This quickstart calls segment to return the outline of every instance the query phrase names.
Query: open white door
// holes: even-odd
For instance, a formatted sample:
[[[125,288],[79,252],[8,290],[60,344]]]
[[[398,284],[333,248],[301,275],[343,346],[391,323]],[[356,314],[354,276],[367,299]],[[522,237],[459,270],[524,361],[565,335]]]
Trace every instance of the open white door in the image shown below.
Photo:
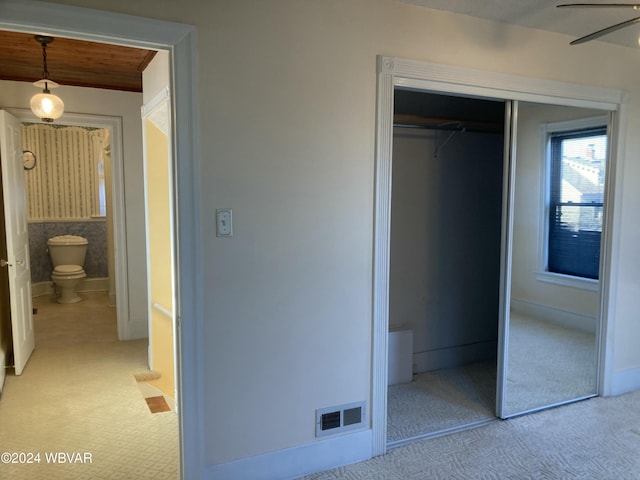
[[[21,125],[18,119],[0,109],[0,158],[4,197],[5,221],[8,258],[1,261],[3,268],[9,268],[9,281],[15,375],[21,374],[34,348],[34,330],[32,313],[31,280],[29,254],[26,201],[22,160],[21,133]]]

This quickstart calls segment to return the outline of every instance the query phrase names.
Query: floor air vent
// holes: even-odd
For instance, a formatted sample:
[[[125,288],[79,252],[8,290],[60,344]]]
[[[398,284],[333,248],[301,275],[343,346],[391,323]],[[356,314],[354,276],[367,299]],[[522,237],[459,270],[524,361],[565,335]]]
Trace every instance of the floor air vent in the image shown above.
[[[316,436],[322,436],[340,433],[351,430],[360,428],[365,426],[365,410],[366,402],[355,402],[357,403],[348,404],[316,410]]]

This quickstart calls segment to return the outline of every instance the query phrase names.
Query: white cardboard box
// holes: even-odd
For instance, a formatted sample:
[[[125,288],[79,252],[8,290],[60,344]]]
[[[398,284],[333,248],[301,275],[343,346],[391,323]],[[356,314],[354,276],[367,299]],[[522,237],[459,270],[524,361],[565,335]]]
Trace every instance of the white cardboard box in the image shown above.
[[[388,386],[404,383],[408,383],[412,381],[413,367],[413,331],[405,329],[390,329],[388,344]]]

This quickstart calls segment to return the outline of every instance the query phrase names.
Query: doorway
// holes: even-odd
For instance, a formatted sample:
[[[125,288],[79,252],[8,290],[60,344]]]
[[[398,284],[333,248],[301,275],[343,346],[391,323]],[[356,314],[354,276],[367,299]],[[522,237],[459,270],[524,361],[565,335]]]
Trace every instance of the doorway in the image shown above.
[[[500,253],[502,217],[505,103],[501,101],[440,94],[396,88],[394,95],[393,165],[389,284],[389,381],[387,439],[391,447],[413,439],[442,434],[472,424],[479,424],[495,418],[495,404],[500,286]],[[399,363],[404,360],[406,364],[401,372]]]
[[[125,196],[125,176],[122,119],[114,116],[67,113],[53,125],[37,123],[29,110],[12,110],[23,125],[23,147],[34,152],[38,159],[35,167],[25,173],[25,186],[29,210],[31,265],[33,282],[32,289],[34,297],[54,293],[49,281],[52,268],[46,244],[47,239],[55,235],[76,234],[89,239],[85,265],[88,277],[81,286],[81,290],[108,290],[107,303],[117,310],[117,339],[124,340],[138,337],[141,330],[130,321],[127,234]],[[79,171],[64,182],[64,189],[60,186],[63,178],[75,170]],[[67,197],[73,195],[71,200],[59,198],[62,190]]]
[[[28,194],[32,232],[30,250],[46,254],[48,237],[60,235],[80,235],[89,241],[87,260],[81,264],[90,278],[95,279],[96,264],[102,262],[105,270],[107,261],[107,222],[113,220],[124,231],[124,212],[116,216],[112,214],[112,197],[124,197],[125,175],[117,175],[118,181],[111,182],[110,171],[123,172],[123,149],[120,141],[121,119],[112,118],[103,125],[91,116],[70,115],[52,126],[31,123],[22,127],[24,143],[15,142],[21,152],[25,147],[38,159],[30,169],[23,171],[22,162],[16,161],[19,178],[26,176],[37,187]],[[68,355],[76,359],[79,368],[70,369],[67,378],[77,384],[89,382],[85,371],[109,371],[109,375],[99,375],[105,380],[82,392],[70,391],[68,397],[59,392],[47,404],[54,412],[62,404],[73,407],[80,398],[88,403],[96,402],[95,393],[104,399],[118,392],[131,403],[131,410],[145,416],[145,401],[161,402],[167,410],[174,410],[155,422],[162,427],[163,443],[174,447],[158,458],[157,464],[164,464],[177,472],[178,433],[176,428],[174,370],[157,372],[158,376],[169,377],[172,384],[165,397],[162,392],[149,390],[153,381],[140,358],[146,357],[147,345],[143,342],[125,342],[137,347],[121,351],[117,344],[115,308],[107,306],[106,290],[98,285],[103,294],[98,297],[79,288],[83,302],[59,305],[52,293],[39,296],[34,303],[38,313],[34,318],[36,342],[36,350],[24,375],[12,379],[3,405],[4,416],[11,411],[17,417],[27,405],[38,411],[47,411],[37,404],[41,397],[30,403],[24,397],[25,386],[44,388],[50,393],[54,390],[36,374],[43,363],[54,364],[61,356]],[[121,431],[123,438],[132,439],[135,416],[122,416]],[[114,379],[116,372],[126,379],[136,378],[140,391],[128,392]],[[79,416],[65,417],[64,408],[58,417],[66,418],[71,432],[84,419]],[[119,261],[114,263],[128,265],[124,245],[115,243]],[[110,400],[102,411],[120,417],[121,410],[113,408],[118,404]],[[98,179],[99,163],[104,166],[104,193],[100,196]],[[114,438],[104,435],[103,450],[96,451],[96,456],[109,450]],[[15,431],[14,439],[20,438],[13,423],[4,421],[6,432]],[[126,296],[116,302],[127,311],[130,306]],[[40,437],[28,429],[25,433],[35,444]],[[104,213],[96,202],[96,198],[106,198]],[[25,190],[21,188],[15,192],[14,198],[24,198]],[[32,255],[37,266],[42,267],[42,256]],[[14,211],[16,217],[27,219],[26,211]],[[167,363],[174,367],[173,349]],[[61,371],[51,372],[50,378],[59,378]],[[82,118],[78,125],[69,125],[70,120]],[[149,404],[150,413],[160,413],[156,407]],[[86,445],[96,445],[88,433]],[[45,278],[49,278],[52,267],[46,266]],[[102,354],[96,357],[89,354],[99,348]],[[117,160],[111,169],[111,152]],[[72,92],[68,90],[66,101],[72,99]],[[116,275],[120,281],[127,270]],[[24,401],[11,402],[17,395]],[[120,366],[118,357],[127,363]],[[102,416],[95,413],[94,422]],[[93,98],[101,99],[97,92]],[[38,211],[50,213],[38,215]],[[123,351],[129,352],[124,359]]]
[[[178,337],[177,361],[179,369],[179,391],[183,407],[179,412],[181,439],[181,473],[184,478],[196,477],[202,471],[200,429],[197,420],[200,416],[201,406],[198,398],[200,367],[196,360],[200,353],[200,337],[196,311],[200,311],[200,298],[196,252],[200,251],[197,230],[198,209],[196,203],[198,196],[195,147],[196,124],[195,111],[195,85],[193,47],[193,27],[167,22],[120,15],[104,15],[100,12],[74,7],[47,4],[23,5],[19,2],[9,2],[0,22],[0,28],[22,31],[45,31],[51,34],[92,41],[112,41],[123,45],[160,48],[170,51],[172,71],[172,90],[175,108],[173,125],[179,125],[173,133],[172,145],[175,153],[173,169],[181,173],[175,177],[176,205],[176,224],[179,217],[180,230],[176,231],[178,249],[176,263],[177,280],[176,311],[180,319],[180,331]]]

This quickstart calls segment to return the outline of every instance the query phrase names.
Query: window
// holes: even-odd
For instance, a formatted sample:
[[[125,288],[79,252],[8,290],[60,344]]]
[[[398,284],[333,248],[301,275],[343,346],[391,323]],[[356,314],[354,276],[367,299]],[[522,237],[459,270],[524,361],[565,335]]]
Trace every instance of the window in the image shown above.
[[[109,153],[110,146],[108,142],[109,134],[109,129],[101,129],[101,131],[93,137],[94,157],[95,166],[94,201],[92,216],[97,217],[106,217],[106,206],[107,202],[106,195],[106,176],[105,167],[106,158]]]
[[[106,195],[105,178],[104,159],[102,154],[98,159],[97,167],[98,187],[98,204],[99,216],[106,216]]]
[[[605,125],[595,127],[551,132],[549,136],[549,190],[547,268],[548,272],[592,279],[599,279],[600,247],[602,227],[605,173],[607,150],[607,131]]]

